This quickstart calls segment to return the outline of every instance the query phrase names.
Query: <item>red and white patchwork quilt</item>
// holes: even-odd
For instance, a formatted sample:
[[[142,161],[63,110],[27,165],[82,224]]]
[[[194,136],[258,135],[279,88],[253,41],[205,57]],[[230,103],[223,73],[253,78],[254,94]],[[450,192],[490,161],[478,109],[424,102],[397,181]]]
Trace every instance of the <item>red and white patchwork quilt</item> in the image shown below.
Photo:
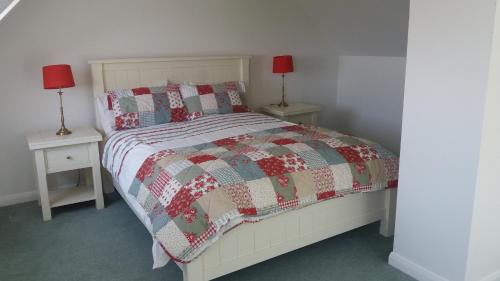
[[[236,113],[223,115],[212,115],[190,122],[163,125],[117,133],[110,138],[106,145],[103,163],[119,182],[146,212],[152,225],[152,235],[171,258],[179,262],[189,262],[217,240],[225,231],[246,222],[254,222],[290,210],[304,207],[317,202],[360,192],[367,192],[397,187],[398,174],[398,158],[378,144],[359,138],[330,131],[324,132],[306,128],[259,114],[249,113]]]

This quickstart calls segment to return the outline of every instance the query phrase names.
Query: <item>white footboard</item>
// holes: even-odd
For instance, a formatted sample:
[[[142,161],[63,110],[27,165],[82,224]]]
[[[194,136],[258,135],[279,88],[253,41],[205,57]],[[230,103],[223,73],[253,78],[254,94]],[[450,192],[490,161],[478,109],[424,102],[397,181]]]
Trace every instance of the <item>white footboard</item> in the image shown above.
[[[396,189],[377,192],[353,194],[345,197],[326,201],[297,210],[289,212],[252,224],[244,224],[227,233],[204,253],[190,263],[181,265],[184,275],[184,281],[207,281],[305,246],[373,222],[381,220],[380,233],[385,236],[391,236],[394,230],[394,224]]]

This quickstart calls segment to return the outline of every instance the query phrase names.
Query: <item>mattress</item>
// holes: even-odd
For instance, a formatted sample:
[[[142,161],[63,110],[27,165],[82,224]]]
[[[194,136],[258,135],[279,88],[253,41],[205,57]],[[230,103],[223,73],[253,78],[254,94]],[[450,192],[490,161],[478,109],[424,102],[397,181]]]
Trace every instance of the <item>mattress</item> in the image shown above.
[[[112,175],[117,189],[153,237],[154,268],[166,264],[170,258],[183,263],[193,260],[227,231],[243,223],[253,222],[291,210],[300,208],[322,201],[354,193],[375,191],[397,186],[398,158],[375,142],[331,131],[317,131],[256,113],[234,113],[219,115],[209,115],[193,121],[166,124],[111,133],[104,149],[103,164]]]

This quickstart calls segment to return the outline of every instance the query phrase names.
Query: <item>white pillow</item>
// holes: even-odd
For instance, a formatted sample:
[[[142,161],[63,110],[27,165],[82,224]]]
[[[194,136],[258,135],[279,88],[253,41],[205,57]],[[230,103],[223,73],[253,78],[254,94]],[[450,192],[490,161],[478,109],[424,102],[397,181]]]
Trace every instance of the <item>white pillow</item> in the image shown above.
[[[98,97],[95,100],[96,107],[100,122],[100,123],[107,137],[108,136],[115,131],[114,126],[114,116],[113,111],[108,109],[108,102],[107,97],[108,96],[105,95]]]

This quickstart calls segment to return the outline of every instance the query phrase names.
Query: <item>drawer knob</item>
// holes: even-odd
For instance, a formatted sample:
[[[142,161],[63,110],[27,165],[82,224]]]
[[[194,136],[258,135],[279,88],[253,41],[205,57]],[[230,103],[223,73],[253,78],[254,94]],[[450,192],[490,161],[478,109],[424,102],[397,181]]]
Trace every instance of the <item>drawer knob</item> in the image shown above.
[[[68,160],[72,160],[73,159],[72,156],[67,156],[66,159]]]

